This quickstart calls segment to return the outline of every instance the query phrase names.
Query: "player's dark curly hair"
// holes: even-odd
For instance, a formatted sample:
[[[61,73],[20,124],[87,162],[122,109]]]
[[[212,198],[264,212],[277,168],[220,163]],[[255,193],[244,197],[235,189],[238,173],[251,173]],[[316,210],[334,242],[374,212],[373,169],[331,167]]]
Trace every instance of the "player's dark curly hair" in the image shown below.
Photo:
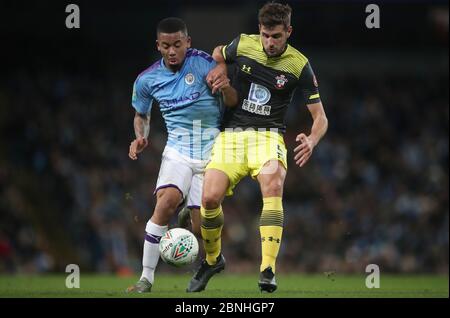
[[[158,23],[157,28],[157,34],[162,33],[175,33],[179,31],[181,31],[184,35],[188,35],[187,27],[185,23],[182,19],[174,17],[170,17],[162,20]]]
[[[258,17],[259,23],[265,27],[269,28],[273,28],[277,25],[283,25],[286,29],[290,26],[291,22],[291,15],[292,11],[291,7],[287,4],[284,5],[279,3],[273,2],[269,2],[264,5],[259,11]]]

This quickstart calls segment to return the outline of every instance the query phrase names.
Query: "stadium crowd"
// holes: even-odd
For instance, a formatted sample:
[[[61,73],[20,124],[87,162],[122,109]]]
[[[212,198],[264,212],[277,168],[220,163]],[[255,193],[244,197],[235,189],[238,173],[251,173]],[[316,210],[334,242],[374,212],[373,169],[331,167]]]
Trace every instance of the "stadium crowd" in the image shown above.
[[[280,271],[315,272],[363,272],[367,264],[375,263],[388,272],[433,272],[448,273],[449,206],[448,151],[448,73],[440,74],[400,74],[383,77],[336,75],[321,79],[321,93],[330,124],[328,133],[316,149],[309,163],[302,170],[293,164],[295,135],[310,126],[310,117],[296,97],[287,116],[288,129],[285,137],[290,156],[284,197],[285,229],[278,265]],[[155,201],[152,195],[166,138],[165,128],[157,107],[153,110],[149,146],[136,163],[128,159],[128,146],[133,137],[133,111],[130,105],[132,83],[137,72],[102,74],[83,69],[71,70],[55,68],[44,63],[33,69],[19,67],[0,87],[0,272],[24,273],[62,271],[68,263],[76,263],[86,270],[124,274],[139,272],[145,223],[150,216]],[[257,184],[249,178],[236,187],[235,195],[224,202],[225,223],[223,244],[229,271],[253,271],[258,265],[260,256],[258,226],[260,209]],[[159,271],[173,270],[166,266],[160,266]]]

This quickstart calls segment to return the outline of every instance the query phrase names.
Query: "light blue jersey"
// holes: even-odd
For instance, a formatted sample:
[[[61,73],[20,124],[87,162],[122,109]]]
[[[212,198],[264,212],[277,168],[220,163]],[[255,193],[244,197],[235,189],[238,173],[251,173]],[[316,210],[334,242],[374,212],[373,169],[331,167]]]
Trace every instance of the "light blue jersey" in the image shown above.
[[[207,74],[216,64],[212,57],[205,52],[194,49],[188,49],[184,62],[180,70],[174,73],[165,66],[162,58],[139,75],[134,83],[132,101],[132,105],[139,114],[150,114],[152,104],[154,100],[159,103],[160,110],[165,121],[168,133],[167,146],[192,159],[204,160],[209,158],[211,149],[220,124],[221,115],[220,98],[213,95],[205,80]]]

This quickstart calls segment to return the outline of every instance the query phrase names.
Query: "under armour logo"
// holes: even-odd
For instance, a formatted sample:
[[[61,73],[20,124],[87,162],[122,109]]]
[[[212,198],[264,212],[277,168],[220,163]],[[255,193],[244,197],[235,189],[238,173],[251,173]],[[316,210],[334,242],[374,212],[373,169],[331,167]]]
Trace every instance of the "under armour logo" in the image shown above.
[[[251,67],[244,64],[242,67],[242,71],[250,74],[251,71]]]
[[[275,238],[271,236],[267,238],[267,241],[272,242],[280,243],[282,241],[279,238]],[[261,239],[262,242],[265,242],[266,240],[265,236],[264,238],[263,236]]]

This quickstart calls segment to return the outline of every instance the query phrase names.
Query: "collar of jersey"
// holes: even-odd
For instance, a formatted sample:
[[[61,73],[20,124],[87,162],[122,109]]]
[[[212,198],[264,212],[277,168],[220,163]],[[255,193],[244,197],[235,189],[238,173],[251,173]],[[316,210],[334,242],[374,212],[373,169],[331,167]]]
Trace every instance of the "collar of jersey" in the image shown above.
[[[186,64],[187,58],[185,55],[185,57],[183,63],[183,64],[179,70],[175,72],[173,72],[165,66],[163,57],[160,61],[160,65],[163,69],[165,73],[166,72],[172,75],[177,75],[175,74],[181,73],[181,72],[184,68]],[[186,54],[187,56],[187,54],[190,49],[189,48],[187,52],[186,50]]]

